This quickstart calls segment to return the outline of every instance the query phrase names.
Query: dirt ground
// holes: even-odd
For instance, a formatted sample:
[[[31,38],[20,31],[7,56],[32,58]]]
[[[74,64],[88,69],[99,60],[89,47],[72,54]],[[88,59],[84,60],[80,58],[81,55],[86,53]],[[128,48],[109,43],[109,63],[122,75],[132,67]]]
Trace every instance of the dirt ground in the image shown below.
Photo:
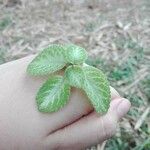
[[[0,64],[32,54],[42,50],[43,48],[52,43],[74,43],[85,47],[89,53],[90,57],[87,62],[105,71],[112,85],[125,97],[130,98],[132,105],[132,107],[126,118],[123,119],[116,135],[111,139],[104,143],[102,147],[99,145],[95,146],[90,150],[146,150],[150,149],[150,73],[150,1],[148,0],[82,0],[78,1],[74,0],[27,0],[0,0]]]

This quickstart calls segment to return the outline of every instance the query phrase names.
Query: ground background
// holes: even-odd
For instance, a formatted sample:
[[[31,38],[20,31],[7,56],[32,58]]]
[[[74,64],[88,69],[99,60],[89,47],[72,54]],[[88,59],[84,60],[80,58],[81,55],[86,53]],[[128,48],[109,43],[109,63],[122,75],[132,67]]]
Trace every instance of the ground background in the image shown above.
[[[102,147],[99,145],[92,147],[91,150],[150,150],[150,73],[150,0],[79,0],[81,1],[73,0],[26,0],[0,0],[0,64],[29,55],[29,54],[36,53],[51,43],[68,43],[72,42],[85,47],[89,51],[90,57],[87,62],[88,63],[97,67],[105,71],[112,85],[125,97],[129,98],[132,104],[132,108],[126,117],[122,121],[116,135],[111,139],[104,143]]]

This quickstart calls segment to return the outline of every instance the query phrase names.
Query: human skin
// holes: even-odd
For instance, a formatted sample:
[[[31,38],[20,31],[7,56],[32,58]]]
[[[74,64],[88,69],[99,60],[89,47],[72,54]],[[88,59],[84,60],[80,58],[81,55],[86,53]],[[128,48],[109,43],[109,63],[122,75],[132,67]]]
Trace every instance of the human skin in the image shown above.
[[[109,138],[114,134],[117,126],[118,121],[127,113],[130,107],[130,102],[126,99],[119,96],[115,89],[111,88],[111,102],[109,110],[106,115],[99,115],[94,112],[92,106],[83,92],[77,89],[73,88],[71,92],[70,101],[69,99],[68,104],[57,112],[53,113],[42,113],[38,111],[35,99],[36,94],[39,88],[48,77],[49,76],[41,77],[34,77],[27,75],[26,70],[27,66],[35,56],[30,56],[8,63],[4,64],[0,66],[0,150],[77,150],[84,149],[93,145],[100,143]]]

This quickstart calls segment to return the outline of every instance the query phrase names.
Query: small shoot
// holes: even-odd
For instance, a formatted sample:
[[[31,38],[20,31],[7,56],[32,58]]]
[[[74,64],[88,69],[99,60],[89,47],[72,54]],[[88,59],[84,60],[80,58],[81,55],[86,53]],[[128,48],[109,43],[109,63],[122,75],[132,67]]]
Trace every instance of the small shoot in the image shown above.
[[[103,72],[96,68],[91,66],[86,65],[85,62],[87,58],[87,53],[85,49],[81,47],[72,44],[66,45],[58,45],[54,44],[56,45],[51,45],[47,48],[42,51],[28,66],[27,70],[28,74],[36,76],[39,75],[45,75],[50,74],[64,68],[66,65],[66,68],[63,76],[54,75],[49,78],[38,91],[36,98],[38,109],[41,112],[55,112],[57,111],[66,105],[69,99],[71,87],[75,87],[80,89],[84,91],[89,99],[94,108],[97,113],[106,113],[108,110],[110,102],[110,90],[109,83],[106,77]]]

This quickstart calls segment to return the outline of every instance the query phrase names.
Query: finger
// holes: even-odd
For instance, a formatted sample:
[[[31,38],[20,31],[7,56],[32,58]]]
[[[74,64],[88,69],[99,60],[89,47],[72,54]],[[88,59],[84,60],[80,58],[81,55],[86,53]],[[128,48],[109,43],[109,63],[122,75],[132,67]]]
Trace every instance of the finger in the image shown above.
[[[73,124],[62,129],[56,132],[51,135],[49,135],[45,142],[48,147],[52,146],[57,149],[58,148],[59,150],[59,148],[63,150],[74,149],[76,150],[85,148],[96,144],[99,143],[112,136],[115,132],[118,120],[124,116],[126,114],[130,107],[130,103],[128,100],[124,99],[118,99],[120,100],[115,100],[111,102],[110,108],[107,114],[101,117],[100,117],[95,113],[94,112],[87,116],[81,119]]]

